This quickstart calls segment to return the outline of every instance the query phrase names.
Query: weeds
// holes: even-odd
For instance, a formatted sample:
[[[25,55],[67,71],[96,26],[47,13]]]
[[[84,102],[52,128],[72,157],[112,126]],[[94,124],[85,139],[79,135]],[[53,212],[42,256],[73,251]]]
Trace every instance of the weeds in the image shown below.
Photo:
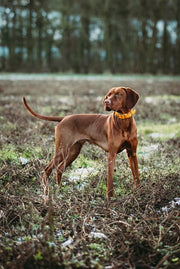
[[[171,88],[168,81],[155,81],[150,86],[145,80],[139,80],[131,81],[140,92],[141,100],[138,105],[136,118],[139,129],[139,144],[138,155],[141,179],[141,188],[135,191],[127,157],[125,151],[117,158],[114,178],[115,190],[115,196],[109,204],[106,198],[107,156],[101,149],[91,145],[85,146],[80,156],[64,174],[61,190],[56,184],[54,174],[50,177],[49,200],[45,205],[41,183],[41,174],[44,167],[52,157],[54,147],[53,124],[36,121],[27,114],[19,100],[22,93],[20,89],[21,81],[16,82],[16,88],[8,81],[1,82],[2,96],[3,113],[3,127],[0,131],[0,167],[0,268],[157,268],[180,268],[180,229],[179,222],[180,218],[178,202],[180,197],[179,156],[180,139],[178,134],[180,129],[178,122],[174,123],[167,123],[158,112],[164,109],[164,102],[171,93],[170,103],[173,102],[173,107],[167,104],[165,112],[169,115],[168,122],[172,117],[178,118],[178,104],[173,96],[178,94],[179,81],[171,82]],[[48,91],[44,92],[47,108],[43,107],[45,112],[57,107],[57,113],[74,113],[79,111],[78,103],[82,100],[80,96],[83,91],[75,93],[77,89],[85,89],[84,94],[88,94],[89,88],[98,89],[92,97],[86,99],[81,107],[85,113],[102,112],[102,102],[97,100],[96,95],[102,95],[118,81],[78,81],[75,86],[72,96],[76,96],[68,110],[60,111],[57,97],[55,101],[53,96],[65,95],[65,91],[70,88],[71,82],[63,82],[59,91],[56,84],[48,82],[53,94],[49,98]],[[42,82],[24,82],[25,92],[31,93],[35,104],[39,103],[38,110],[43,106],[43,98],[39,98],[43,91]],[[165,96],[159,104],[144,103],[144,97],[152,95],[155,101],[156,94],[154,83],[159,87],[158,97],[161,92]],[[3,102],[7,102],[7,93],[15,94],[13,98],[9,101],[12,109],[7,108]],[[163,139],[149,135],[157,132],[167,135]],[[70,180],[77,175],[78,180]],[[10,127],[9,122],[13,124],[13,128]],[[35,89],[30,85],[34,83]],[[169,89],[174,89],[170,94]],[[35,90],[39,87],[40,91]]]

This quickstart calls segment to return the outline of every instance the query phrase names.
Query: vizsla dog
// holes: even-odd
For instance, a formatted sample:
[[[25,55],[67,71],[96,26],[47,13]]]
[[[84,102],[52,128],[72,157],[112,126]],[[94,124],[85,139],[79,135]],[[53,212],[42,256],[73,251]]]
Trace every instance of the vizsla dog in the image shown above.
[[[137,134],[137,129],[135,121],[133,117],[135,110],[132,110],[139,98],[138,92],[126,87],[115,87],[110,90],[105,97],[103,102],[105,111],[114,111],[113,113],[108,115],[100,114],[84,114],[70,115],[65,117],[43,116],[33,111],[27,103],[25,97],[23,99],[25,105],[31,114],[40,119],[59,122],[55,130],[55,154],[53,159],[45,168],[43,176],[43,182],[46,186],[48,183],[48,179],[53,169],[56,168],[58,173],[56,175],[59,186],[61,182],[62,175],[66,168],[68,166],[76,159],[80,152],[82,147],[87,141],[100,147],[108,153],[108,168],[107,191],[108,200],[113,196],[113,177],[116,155],[120,152],[126,149],[135,184],[135,188],[137,188],[140,182],[138,168],[138,162],[136,153],[138,141]]]

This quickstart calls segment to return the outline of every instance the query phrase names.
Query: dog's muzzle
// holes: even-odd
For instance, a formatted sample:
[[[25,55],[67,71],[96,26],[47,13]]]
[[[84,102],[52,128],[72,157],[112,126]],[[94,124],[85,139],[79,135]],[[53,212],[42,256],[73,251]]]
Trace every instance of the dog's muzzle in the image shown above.
[[[107,98],[104,102],[106,110],[109,111],[111,110],[111,106],[110,108],[111,105],[111,101],[108,99]]]

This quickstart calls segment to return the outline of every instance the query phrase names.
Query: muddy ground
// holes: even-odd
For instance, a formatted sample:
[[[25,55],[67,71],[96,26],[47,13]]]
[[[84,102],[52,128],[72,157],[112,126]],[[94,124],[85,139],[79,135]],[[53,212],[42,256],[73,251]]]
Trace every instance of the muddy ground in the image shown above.
[[[179,268],[180,264],[180,158],[179,154],[180,142],[180,77],[127,76],[84,76],[80,77],[70,76],[2,76],[0,82],[0,234],[0,268],[153,268]],[[115,195],[109,204],[106,197],[107,154],[97,147],[87,144],[83,149],[79,157],[64,174],[61,190],[56,185],[55,172],[51,175],[49,202],[45,204],[41,182],[42,171],[53,155],[54,147],[54,131],[55,123],[37,120],[30,115],[23,106],[22,97],[26,96],[29,103],[38,113],[50,115],[66,115],[78,113],[108,113],[103,111],[102,100],[107,91],[114,86],[128,86],[138,91],[141,97],[136,107],[137,111],[135,117],[137,123],[139,143],[138,154],[141,182],[141,188],[135,191],[127,157],[125,151],[117,156],[114,179]]]

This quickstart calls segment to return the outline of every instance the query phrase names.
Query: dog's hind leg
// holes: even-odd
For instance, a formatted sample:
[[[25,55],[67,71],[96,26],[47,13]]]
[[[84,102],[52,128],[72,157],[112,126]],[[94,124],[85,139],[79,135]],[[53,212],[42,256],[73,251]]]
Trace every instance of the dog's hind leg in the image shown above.
[[[62,159],[61,154],[59,150],[57,150],[55,155],[51,162],[45,167],[43,175],[42,180],[43,185],[48,185],[49,179],[50,174],[51,174],[53,169],[58,166]]]
[[[61,181],[62,175],[66,168],[67,167],[77,158],[79,154],[84,143],[77,142],[77,143],[72,146],[68,151],[68,154],[65,156],[64,156],[63,160],[59,165],[57,168],[56,178],[59,186],[60,184],[61,186]]]

